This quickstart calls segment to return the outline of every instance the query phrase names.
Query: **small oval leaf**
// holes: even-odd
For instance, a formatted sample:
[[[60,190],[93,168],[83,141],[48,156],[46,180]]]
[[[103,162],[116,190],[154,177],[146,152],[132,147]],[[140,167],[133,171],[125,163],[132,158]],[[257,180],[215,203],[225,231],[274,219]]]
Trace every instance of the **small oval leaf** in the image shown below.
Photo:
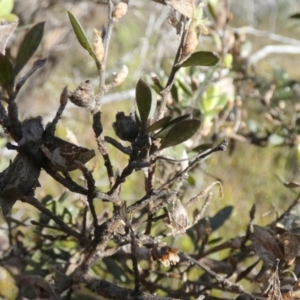
[[[43,36],[43,34],[45,22],[40,22],[35,25],[29,30],[24,39],[20,47],[18,52],[14,69],[15,71],[15,75],[17,75],[26,64],[35,52],[40,44]]]
[[[141,79],[140,79],[137,84],[136,89],[136,102],[138,110],[142,128],[142,130],[145,130],[145,127],[148,119],[154,111],[156,107],[156,98],[152,92],[151,89],[146,82]]]
[[[300,13],[296,13],[294,14],[293,14],[289,17],[295,19],[300,19]]]
[[[7,57],[0,53],[0,84],[3,88],[8,89],[13,87],[14,83],[14,78],[15,80],[13,66],[9,59]]]
[[[171,118],[171,116],[167,116],[163,118],[154,123],[146,129],[145,133],[148,133],[153,132],[157,130],[162,128],[163,127],[168,124]]]
[[[194,119],[189,119],[175,124],[170,130],[165,137],[161,142],[161,145],[160,150],[169,147],[174,146],[181,143],[185,141],[195,134],[198,129],[199,129],[200,125],[200,120]]]
[[[67,11],[69,18],[71,24],[74,32],[76,36],[78,41],[85,50],[87,50],[90,55],[94,60],[96,64],[98,69],[100,68],[100,63],[88,39],[80,23],[76,17],[69,11]]]
[[[180,122],[190,117],[190,114],[187,114],[180,116],[174,119],[168,123],[163,127],[161,131],[158,132],[155,136],[155,138],[162,138],[166,136],[169,131],[175,124]]]
[[[212,66],[216,65],[219,61],[219,57],[216,53],[208,51],[200,51],[192,54],[187,60],[182,63],[181,67],[200,66]]]

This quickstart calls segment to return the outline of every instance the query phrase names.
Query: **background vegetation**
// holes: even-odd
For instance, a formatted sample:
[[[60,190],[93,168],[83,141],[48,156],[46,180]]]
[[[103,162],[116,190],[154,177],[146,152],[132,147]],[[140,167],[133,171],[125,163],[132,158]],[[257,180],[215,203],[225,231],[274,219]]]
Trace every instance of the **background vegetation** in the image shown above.
[[[118,224],[115,235],[103,249],[90,251],[85,243],[60,227],[61,232],[54,221],[46,218],[37,205],[24,198],[14,204],[8,215],[1,219],[0,243],[1,267],[0,295],[5,299],[48,297],[70,299],[91,299],[118,298],[118,288],[108,283],[120,285],[124,299],[164,299],[168,297],[179,299],[249,299],[256,297],[271,299],[297,299],[299,237],[297,233],[298,225],[299,149],[299,96],[300,92],[298,64],[300,50],[299,29],[299,1],[233,1],[210,0],[203,8],[203,15],[198,15],[197,24],[202,33],[195,51],[208,51],[219,57],[218,65],[208,63],[179,69],[176,74],[166,112],[172,119],[187,114],[202,122],[196,134],[182,144],[168,148],[161,154],[173,159],[202,154],[217,145],[224,139],[229,141],[228,151],[215,153],[195,166],[181,182],[182,186],[168,185],[168,193],[154,200],[155,213],[150,235],[146,232],[147,216],[151,208],[148,203],[126,214],[122,205],[97,199],[93,200],[99,225],[120,214],[126,224]],[[32,75],[21,88],[14,102],[18,109],[18,121],[42,115],[44,127],[50,122],[56,127],[55,136],[95,151],[97,155],[86,164],[94,179],[97,190],[112,196],[114,178],[110,180],[103,162],[104,155],[98,149],[93,128],[95,112],[68,103],[57,125],[52,122],[64,97],[63,88],[68,85],[69,95],[82,82],[89,80],[97,95],[103,86],[99,82],[99,72],[93,60],[78,42],[67,13],[67,9],[78,19],[92,44],[95,28],[99,30],[111,22],[107,1],[25,1],[15,1],[11,7],[3,0],[0,4],[0,18],[3,25],[19,18],[18,27],[10,37],[6,46],[6,57],[15,64],[21,43],[29,28],[40,22],[45,22],[43,37],[37,50],[21,71],[19,78],[27,74],[36,58],[47,58],[46,64]],[[191,1],[179,1],[183,7],[174,6],[174,1],[130,1],[127,13],[115,22],[103,75],[107,84],[112,82],[124,64],[128,69],[126,80],[103,95],[101,109],[102,138],[108,136],[119,140],[112,125],[116,120],[116,112],[123,112],[127,115],[136,110],[136,88],[140,78],[156,92],[158,101],[164,99],[159,86],[165,87],[179,57],[175,54],[184,44],[169,17],[174,16],[185,24],[195,23],[194,16],[184,19],[180,15]],[[85,238],[93,242],[97,235],[91,214],[87,211],[86,196],[73,193],[42,170],[38,180],[42,188],[35,189],[35,198],[75,231],[82,232],[84,219],[87,215]],[[143,171],[131,173],[116,194],[129,208],[150,193],[144,185]],[[6,144],[14,141],[21,145],[5,123],[1,114],[1,180],[6,177],[10,162],[16,155],[16,151],[8,150]],[[152,188],[157,189],[184,168],[183,164],[162,160],[157,165]],[[128,165],[128,157],[108,142],[107,148],[116,178]],[[70,173],[72,180],[84,187],[89,182],[86,174],[77,170]],[[9,90],[4,86],[0,97],[5,111],[9,110]],[[191,228],[174,225],[177,204],[181,221],[191,224],[199,218]],[[187,220],[183,208],[172,197],[173,190],[187,209]],[[84,264],[91,253],[102,258]],[[84,266],[89,270],[87,278],[80,273]],[[166,254],[160,249],[166,245],[170,247]],[[222,186],[222,199],[217,189]],[[197,194],[197,201],[188,205]],[[132,229],[136,234],[134,239],[130,233]],[[133,144],[122,141],[125,147]],[[137,262],[139,275],[135,271]]]

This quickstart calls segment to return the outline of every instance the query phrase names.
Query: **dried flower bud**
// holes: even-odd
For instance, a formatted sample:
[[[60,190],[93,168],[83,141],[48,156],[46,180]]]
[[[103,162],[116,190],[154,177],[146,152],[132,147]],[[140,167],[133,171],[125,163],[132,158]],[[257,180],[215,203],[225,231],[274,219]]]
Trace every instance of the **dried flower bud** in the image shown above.
[[[115,22],[119,21],[127,12],[128,6],[128,0],[122,0],[120,3],[119,2],[115,8],[112,13],[112,17]]]
[[[196,25],[192,22],[189,27],[187,32],[185,40],[182,48],[182,52],[177,64],[180,64],[184,62],[195,50],[198,44],[198,40],[201,32],[200,31],[200,27],[198,26],[194,26]]]
[[[179,199],[176,197],[175,197],[172,204],[173,205],[171,214],[172,220],[173,225],[172,223],[173,228],[181,232],[184,231],[188,224],[188,216],[186,210]]]
[[[157,245],[156,245],[151,249],[151,253],[154,260],[159,260],[165,267],[169,267],[171,265],[176,265],[180,260],[180,259],[177,253],[178,253],[178,250],[175,249],[168,246],[164,246],[160,247]]]
[[[122,69],[114,76],[113,82],[113,86],[118,86],[124,82],[128,74],[128,70],[127,66],[123,65]]]
[[[71,171],[75,170],[79,167],[76,163],[77,160],[83,164],[87,163],[89,160],[95,156],[95,151],[84,148],[68,142],[56,137],[54,137],[51,142],[46,142],[40,147],[42,151],[51,162],[54,169],[58,171]]]
[[[102,62],[103,60],[105,51],[104,48],[102,36],[102,31],[100,31],[96,29],[94,29],[94,37],[93,48],[97,58],[100,61],[98,62]]]
[[[68,101],[68,90],[67,85],[63,90],[60,96],[60,103],[62,106],[66,106]]]
[[[69,93],[69,98],[73,104],[78,105],[76,106],[88,108],[92,110],[94,108],[95,104],[95,100],[93,88],[89,80],[87,80],[79,84],[75,91]]]
[[[130,116],[126,116],[123,112],[118,112],[116,115],[116,122],[113,123],[113,127],[116,134],[121,140],[132,142],[135,140],[139,132],[137,124],[135,119],[134,114],[130,114]]]

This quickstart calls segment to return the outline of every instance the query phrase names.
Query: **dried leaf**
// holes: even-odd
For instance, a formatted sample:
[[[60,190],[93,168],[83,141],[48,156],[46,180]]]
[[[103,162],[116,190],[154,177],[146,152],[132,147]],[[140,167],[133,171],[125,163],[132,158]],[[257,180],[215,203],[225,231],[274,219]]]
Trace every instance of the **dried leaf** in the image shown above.
[[[277,243],[275,239],[266,228],[255,225],[254,226],[254,231],[251,235],[251,239],[253,242],[253,244],[255,251],[259,257],[269,265],[273,267],[275,267],[277,262],[277,259],[284,259],[283,254]]]
[[[101,61],[102,63],[104,56],[105,52],[104,47],[102,36],[102,32],[96,29],[94,29],[94,35],[93,48],[96,56],[100,63]]]
[[[4,56],[5,54],[5,50],[7,43],[9,39],[9,38],[14,31],[18,25],[18,23],[17,21],[10,24],[0,26],[0,54],[1,52]]]
[[[24,39],[18,51],[16,62],[14,67],[15,75],[17,75],[26,64],[35,52],[40,44],[43,36],[45,22],[40,22],[35,25],[29,30]]]
[[[126,79],[128,74],[128,70],[127,66],[123,65],[121,70],[114,76],[113,81],[113,86],[118,86],[122,84],[125,80]]]
[[[127,13],[128,5],[128,0],[122,0],[122,1],[118,3],[114,10],[113,9],[112,16],[113,20],[117,22],[118,21]]]
[[[283,300],[280,288],[280,281],[278,273],[278,268],[276,264],[276,269],[272,271],[271,275],[268,281],[269,286],[268,287],[268,291],[267,296],[268,296],[267,300]]]
[[[72,171],[78,169],[77,161],[83,164],[87,163],[90,160],[95,156],[95,151],[82,147],[76,145],[68,142],[57,137],[54,137],[51,142],[47,142],[40,146],[41,149],[45,155],[51,162],[54,168],[58,171]]]
[[[198,44],[200,33],[200,31],[197,26],[196,27],[193,21],[190,25],[188,30],[186,36],[184,43],[182,47],[182,51],[180,57],[179,57],[177,62],[176,65],[180,65],[185,61],[192,55],[196,48]]]
[[[282,243],[284,251],[284,258],[288,266],[289,265],[293,264],[293,263],[300,252],[300,235],[291,233],[289,232],[284,232],[280,237],[280,239]]]
[[[164,246],[160,247],[156,245],[153,245],[155,246],[151,249],[151,253],[154,260],[159,260],[165,267],[169,267],[170,265],[174,265],[178,263],[180,260],[179,256],[178,255],[178,250],[170,247],[168,246]]]
[[[188,224],[188,217],[187,212],[185,208],[182,204],[180,200],[175,196],[174,200],[172,202],[172,212],[171,210],[172,224],[173,228],[174,228],[179,231],[184,231]]]
[[[175,0],[165,0],[165,3],[184,16],[191,19],[193,17],[194,9],[193,1],[191,0],[179,0],[181,1]]]

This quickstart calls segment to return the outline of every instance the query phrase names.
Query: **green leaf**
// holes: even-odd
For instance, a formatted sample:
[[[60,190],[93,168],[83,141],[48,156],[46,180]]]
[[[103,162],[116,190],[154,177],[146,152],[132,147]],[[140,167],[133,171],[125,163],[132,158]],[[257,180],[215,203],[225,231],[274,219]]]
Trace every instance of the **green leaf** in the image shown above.
[[[179,144],[185,141],[195,134],[198,129],[199,129],[200,125],[200,120],[194,119],[189,119],[175,124],[170,130],[165,137],[161,142],[160,150],[166,148]]]
[[[212,66],[216,65],[219,61],[219,56],[215,53],[208,51],[200,51],[192,54],[187,60],[182,63],[181,67],[200,66]]]
[[[145,130],[146,124],[148,119],[154,111],[156,107],[156,98],[152,92],[151,88],[150,88],[146,82],[141,79],[140,79],[137,84],[136,89],[136,102],[140,119],[142,128],[142,130]]]
[[[33,55],[37,49],[41,42],[43,35],[45,22],[40,22],[35,25],[29,30],[24,39],[20,47],[18,52],[14,69],[15,71],[15,75],[17,75],[26,64]]]
[[[0,53],[0,84],[3,88],[8,89],[13,87],[15,78],[14,73],[13,66],[9,59],[7,57]]]
[[[224,57],[224,66],[227,68],[231,68],[233,60],[233,57],[231,53],[227,53]]]
[[[69,18],[71,24],[74,32],[76,36],[78,41],[85,50],[87,50],[90,55],[94,60],[96,64],[98,69],[99,69],[101,64],[100,63],[88,39],[80,23],[76,17],[69,11],[67,11]]]
[[[181,80],[179,79],[176,80],[179,86],[182,90],[188,97],[192,97],[193,94],[190,87]]]
[[[166,136],[169,131],[175,124],[180,122],[190,117],[190,114],[185,114],[185,115],[178,117],[174,119],[163,127],[162,130],[158,132],[155,136],[155,138],[162,138]]]
[[[300,13],[296,13],[292,15],[289,17],[295,19],[300,19]]]
[[[171,118],[171,116],[167,116],[163,118],[154,123],[150,126],[147,128],[145,133],[148,133],[153,132],[157,130],[162,128],[163,127],[168,124]]]
[[[10,14],[13,8],[14,4],[14,0],[2,0],[0,3],[0,16],[3,17],[3,15],[8,14]]]
[[[173,99],[177,104],[179,101],[178,89],[177,87],[174,83],[171,88],[171,94]]]
[[[194,176],[190,175],[189,175],[187,180],[190,185],[192,186],[196,186],[197,181],[196,180]]]
[[[203,93],[202,100],[200,104],[204,114],[213,110],[216,109],[217,104],[218,104],[221,93],[220,85],[212,84],[208,86],[207,90]]]
[[[216,22],[217,18],[215,12],[216,7],[215,3],[212,2],[214,1],[208,1],[207,6],[208,4],[208,9],[211,15]]]
[[[12,23],[10,22],[14,22],[18,20],[19,19],[17,15],[11,13],[9,14],[5,14],[0,16],[0,20],[2,19],[7,20],[5,21]]]

